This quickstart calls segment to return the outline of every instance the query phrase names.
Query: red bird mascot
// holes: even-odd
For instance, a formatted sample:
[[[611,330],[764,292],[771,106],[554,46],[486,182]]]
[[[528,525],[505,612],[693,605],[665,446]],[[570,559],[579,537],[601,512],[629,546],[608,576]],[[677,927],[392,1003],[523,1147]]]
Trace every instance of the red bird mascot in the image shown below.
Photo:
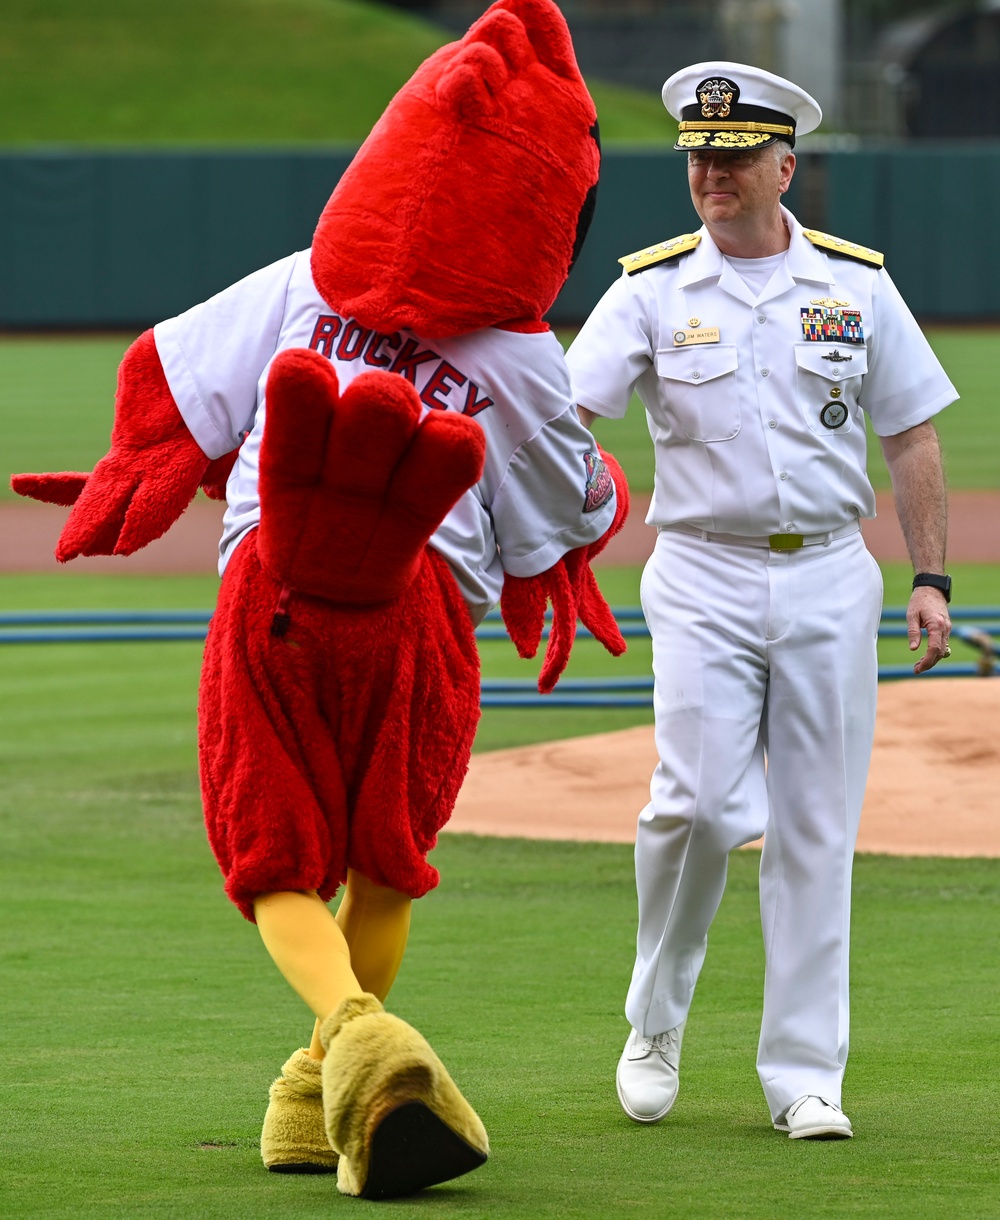
[[[479,711],[479,669],[473,627],[501,597],[508,629],[523,655],[535,655],[548,599],[555,619],[539,686],[550,690],[566,662],[578,616],[616,654],[625,647],[587,562],[624,521],[628,495],[620,471],[577,420],[559,345],[542,320],[567,276],[589,222],[600,169],[595,110],[578,70],[565,22],[552,0],[498,0],[463,38],[434,54],[396,96],[342,178],[321,216],[312,248],[271,265],[137,339],[121,364],[110,452],[90,474],[16,475],[19,493],[74,506],[56,555],[128,554],[165,532],[201,486],[228,499],[221,548],[222,588],[206,646],[199,710],[202,790],[208,835],[233,902],[254,922],[279,970],[316,1016],[312,1043],[291,1055],[272,1087],[260,1145],[268,1169],[287,1172],[337,1171],[340,1191],[373,1199],[405,1195],[472,1170],[488,1158],[483,1125],[424,1038],[382,1007],[406,949],[411,901],[438,884],[426,857],[451,812],[467,767]],[[334,917],[326,904],[342,885],[346,891]]]

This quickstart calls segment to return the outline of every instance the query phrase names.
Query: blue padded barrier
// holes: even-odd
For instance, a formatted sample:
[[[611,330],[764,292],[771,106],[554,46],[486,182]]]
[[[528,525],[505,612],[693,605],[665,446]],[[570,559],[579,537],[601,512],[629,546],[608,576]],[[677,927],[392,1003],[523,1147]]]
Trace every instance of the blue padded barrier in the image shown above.
[[[32,611],[0,613],[0,644],[203,641],[211,618],[211,610],[178,610],[174,611]],[[653,681],[651,676],[626,676],[619,678],[563,678],[551,694],[540,695],[533,679],[484,679],[481,686],[483,707],[649,708],[652,704]],[[957,607],[952,610],[952,640],[963,643],[979,654],[975,662],[955,659],[931,669],[923,677],[991,676],[996,673],[996,658],[1000,648],[1000,607]],[[640,607],[620,607],[612,610],[625,637],[649,636]],[[882,638],[906,638],[905,607],[885,608],[879,632]],[[498,611],[488,615],[476,632],[479,640],[507,639]],[[914,678],[911,665],[884,665],[879,667],[879,680]],[[577,632],[582,639],[590,636],[582,625]],[[548,624],[542,634],[548,637]]]

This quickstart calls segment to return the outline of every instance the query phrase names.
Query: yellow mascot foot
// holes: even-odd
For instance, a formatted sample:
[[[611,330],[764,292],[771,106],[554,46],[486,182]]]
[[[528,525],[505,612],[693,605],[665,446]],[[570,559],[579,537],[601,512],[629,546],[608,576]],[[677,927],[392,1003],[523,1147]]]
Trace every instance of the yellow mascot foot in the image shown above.
[[[322,1095],[322,1061],[310,1057],[304,1048],[295,1052],[283,1066],[281,1075],[271,1086],[261,1137],[261,1153],[264,1164],[271,1172],[290,1173],[331,1173],[336,1171],[338,1159],[326,1136]]]
[[[328,1140],[339,1156],[338,1189],[345,1194],[374,1200],[405,1196],[472,1171],[486,1162],[489,1150],[488,1136],[481,1122],[425,1039],[407,1023],[385,1012],[377,997],[368,994],[345,1000],[323,1024],[319,1033],[327,1054],[323,1062],[323,1102]]]

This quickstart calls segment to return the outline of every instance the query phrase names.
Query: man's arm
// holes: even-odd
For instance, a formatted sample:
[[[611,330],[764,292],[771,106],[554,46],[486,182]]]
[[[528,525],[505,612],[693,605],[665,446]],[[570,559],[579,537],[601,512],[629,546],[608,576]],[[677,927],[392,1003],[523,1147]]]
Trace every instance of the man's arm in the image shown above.
[[[930,420],[895,435],[881,437],[880,442],[891,478],[897,514],[915,572],[944,573],[947,526],[947,501],[939,438]],[[927,652],[913,667],[918,674],[933,667],[949,650],[948,642],[951,624],[944,595],[933,587],[919,587],[912,592],[907,609],[909,645],[912,652],[919,648],[922,631],[927,633]]]
[[[587,429],[592,431],[592,426],[594,419],[601,418],[593,412],[586,408],[577,404],[577,410],[580,420]]]

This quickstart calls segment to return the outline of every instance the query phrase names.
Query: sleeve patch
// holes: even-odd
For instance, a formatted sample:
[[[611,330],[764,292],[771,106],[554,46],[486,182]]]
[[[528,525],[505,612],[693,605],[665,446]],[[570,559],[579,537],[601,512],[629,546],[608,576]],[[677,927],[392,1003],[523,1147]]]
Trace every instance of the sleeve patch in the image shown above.
[[[614,482],[609,470],[600,455],[588,451],[584,455],[584,462],[586,470],[586,482],[583,509],[584,513],[592,513],[604,506],[611,498],[614,492]]]

